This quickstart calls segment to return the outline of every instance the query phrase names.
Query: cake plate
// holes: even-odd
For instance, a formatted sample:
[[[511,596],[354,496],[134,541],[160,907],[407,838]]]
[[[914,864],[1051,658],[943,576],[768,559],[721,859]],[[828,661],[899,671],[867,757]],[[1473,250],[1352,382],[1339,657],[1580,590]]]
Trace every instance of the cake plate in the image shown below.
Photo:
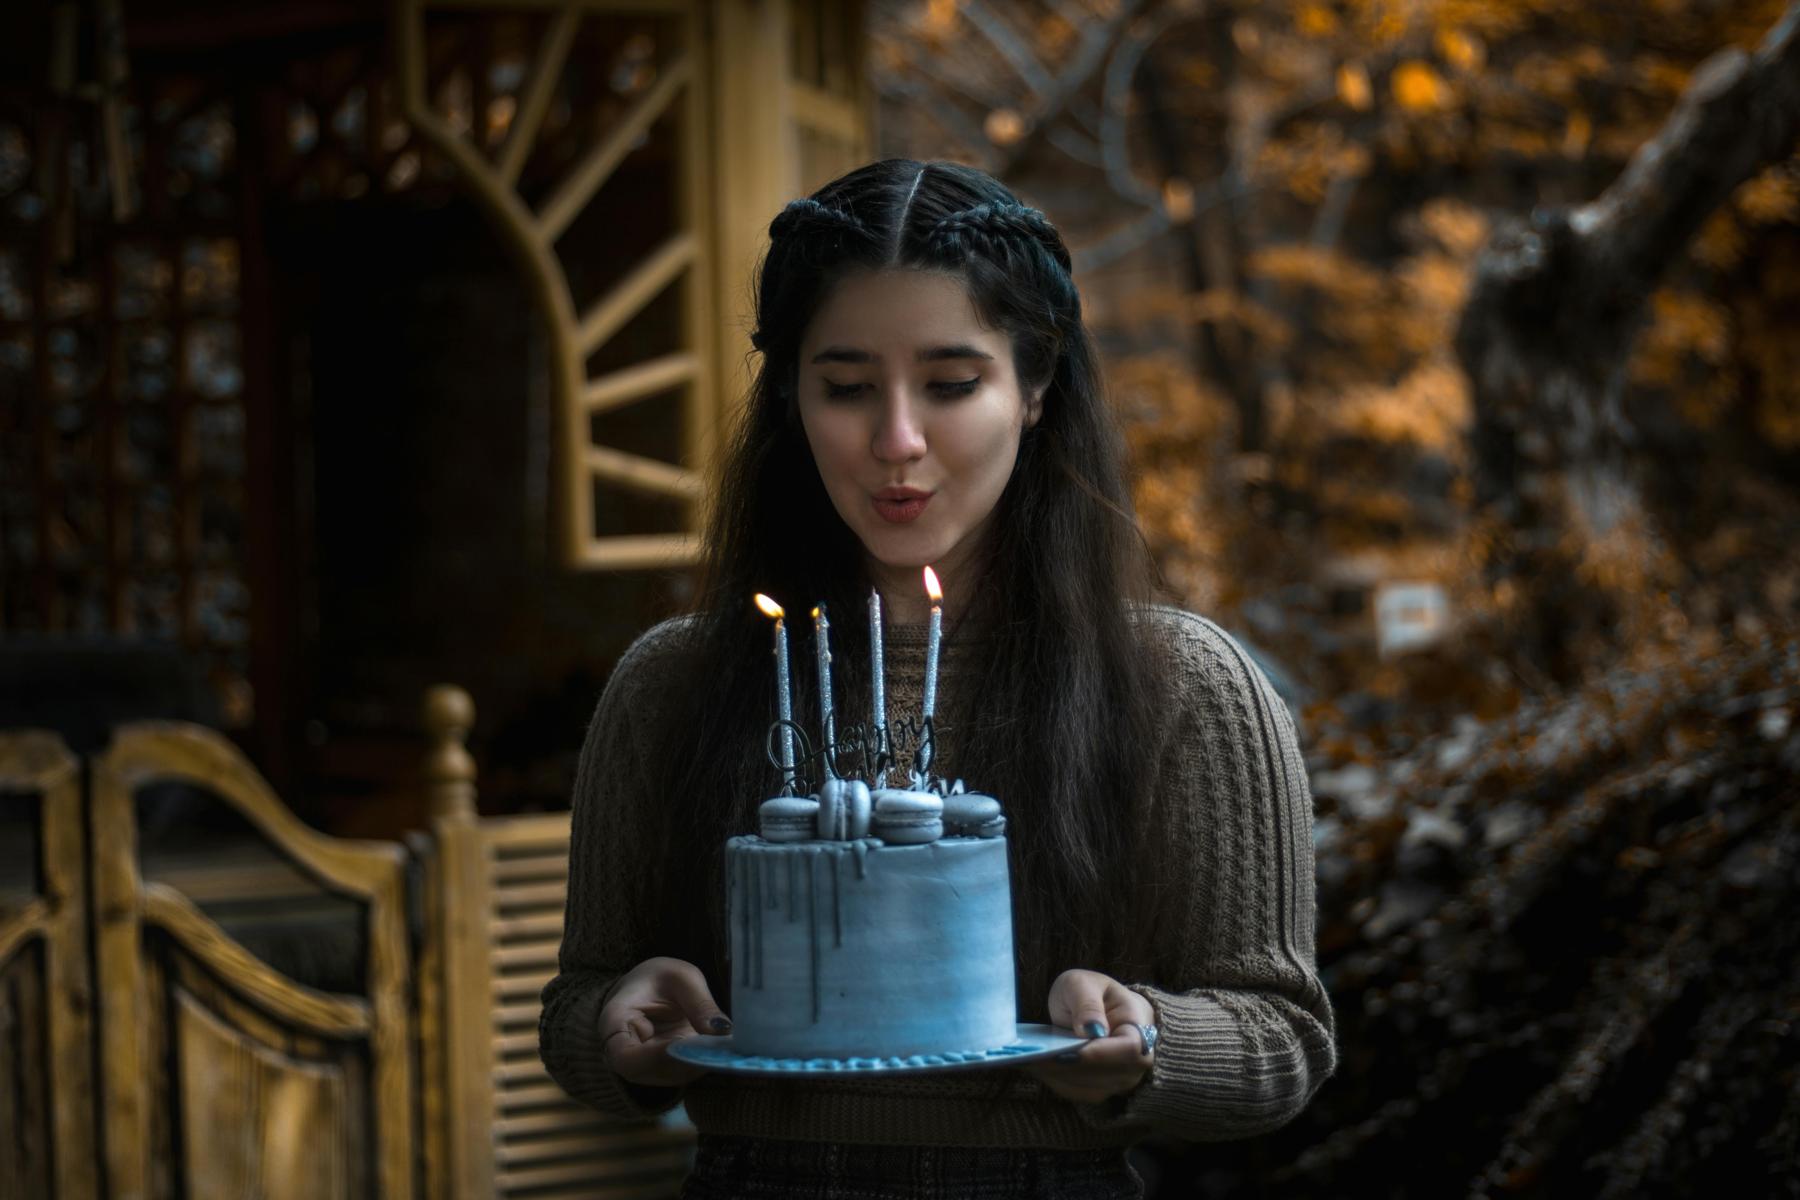
[[[1091,1039],[1070,1030],[1045,1024],[1017,1024],[1015,1041],[1004,1046],[983,1050],[904,1056],[869,1056],[846,1058],[777,1058],[739,1053],[732,1048],[732,1036],[694,1036],[671,1044],[667,1053],[681,1061],[721,1072],[780,1077],[855,1076],[935,1072],[1003,1067],[1044,1059],[1081,1045]]]

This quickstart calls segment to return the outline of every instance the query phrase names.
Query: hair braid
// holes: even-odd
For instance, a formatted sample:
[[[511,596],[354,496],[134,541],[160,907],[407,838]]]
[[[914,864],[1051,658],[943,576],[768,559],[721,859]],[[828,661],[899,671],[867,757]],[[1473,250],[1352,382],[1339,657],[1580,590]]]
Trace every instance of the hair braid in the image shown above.
[[[1035,245],[1048,254],[1064,272],[1072,271],[1072,261],[1060,234],[1040,210],[1020,204],[986,202],[948,215],[937,221],[927,236],[929,240],[945,244],[947,250],[976,249],[988,257],[1005,261],[1006,252],[1022,243]]]
[[[840,209],[829,207],[809,198],[802,198],[789,203],[771,223],[768,231],[773,242],[782,242],[810,234],[838,233],[868,239],[872,234],[865,224],[852,214]]]

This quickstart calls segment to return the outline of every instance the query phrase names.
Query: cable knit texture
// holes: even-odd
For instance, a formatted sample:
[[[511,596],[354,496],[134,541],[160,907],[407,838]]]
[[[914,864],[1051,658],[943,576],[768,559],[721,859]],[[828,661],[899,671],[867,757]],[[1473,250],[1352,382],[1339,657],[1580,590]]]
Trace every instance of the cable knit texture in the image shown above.
[[[684,1100],[696,1127],[707,1133],[853,1143],[1089,1148],[1127,1144],[1149,1131],[1192,1141],[1239,1139],[1272,1129],[1295,1117],[1335,1068],[1334,1018],[1314,965],[1315,909],[1310,796],[1289,713],[1243,650],[1215,624],[1191,614],[1159,606],[1140,616],[1143,634],[1174,657],[1158,745],[1159,781],[1149,818],[1161,826],[1137,875],[1142,914],[1158,914],[1155,979],[1123,980],[1152,1003],[1162,1035],[1151,1071],[1134,1091],[1099,1106],[1065,1102],[1018,1069],[871,1078],[773,1079],[709,1074],[679,1090],[627,1085],[605,1065],[598,1016],[620,974],[658,952],[650,915],[626,911],[634,872],[663,872],[672,891],[686,885],[680,871],[645,861],[640,849],[643,820],[656,801],[642,781],[639,732],[657,719],[674,621],[647,632],[623,656],[599,703],[582,752],[574,804],[569,894],[559,973],[545,988],[539,1048],[550,1073],[571,1094],[615,1117],[650,1117]],[[891,627],[886,635],[889,712],[917,711],[923,675],[923,627]],[[964,656],[979,653],[978,639],[947,647],[940,668],[940,690],[955,688]],[[978,787],[979,765],[955,762],[953,739],[945,735],[942,760],[947,775],[963,770]]]

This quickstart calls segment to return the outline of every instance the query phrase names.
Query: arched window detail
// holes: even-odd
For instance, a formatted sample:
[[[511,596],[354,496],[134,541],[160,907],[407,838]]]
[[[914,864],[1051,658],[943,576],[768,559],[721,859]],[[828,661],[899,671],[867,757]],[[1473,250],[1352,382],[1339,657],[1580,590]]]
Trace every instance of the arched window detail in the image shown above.
[[[711,260],[704,248],[707,219],[705,32],[699,3],[430,4],[428,0],[402,0],[395,34],[405,117],[486,211],[521,264],[546,325],[554,420],[552,464],[559,555],[572,568],[613,569],[687,564],[696,558],[698,509],[705,490],[706,440],[715,407]],[[536,8],[545,16],[536,46],[503,104],[459,116],[457,75],[433,60],[434,34],[478,15],[483,6],[514,13]],[[649,246],[614,237],[593,254],[596,205],[634,154],[669,172],[672,227]],[[589,134],[565,164],[548,154],[539,137],[554,116],[570,135]],[[610,422],[613,413],[660,404],[647,422]],[[545,188],[530,185],[548,174],[555,180]]]

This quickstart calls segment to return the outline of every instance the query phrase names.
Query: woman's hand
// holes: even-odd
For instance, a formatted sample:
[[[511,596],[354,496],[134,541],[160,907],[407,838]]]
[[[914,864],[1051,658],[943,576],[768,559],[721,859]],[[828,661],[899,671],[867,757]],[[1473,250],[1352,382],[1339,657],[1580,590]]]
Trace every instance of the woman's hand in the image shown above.
[[[701,971],[691,963],[670,957],[646,959],[624,976],[597,1018],[607,1065],[627,1082],[647,1086],[679,1086],[705,1073],[706,1069],[671,1058],[666,1049],[675,1042],[702,1033],[715,1035],[729,1033],[732,1025],[713,998]]]
[[[1096,1103],[1136,1088],[1152,1065],[1152,1055],[1145,1053],[1141,1029],[1154,1023],[1154,1010],[1148,1001],[1105,974],[1084,970],[1068,970],[1057,977],[1050,990],[1048,1007],[1051,1023],[1089,1035],[1090,1041],[1053,1059],[1023,1066],[1057,1095],[1075,1102]]]

